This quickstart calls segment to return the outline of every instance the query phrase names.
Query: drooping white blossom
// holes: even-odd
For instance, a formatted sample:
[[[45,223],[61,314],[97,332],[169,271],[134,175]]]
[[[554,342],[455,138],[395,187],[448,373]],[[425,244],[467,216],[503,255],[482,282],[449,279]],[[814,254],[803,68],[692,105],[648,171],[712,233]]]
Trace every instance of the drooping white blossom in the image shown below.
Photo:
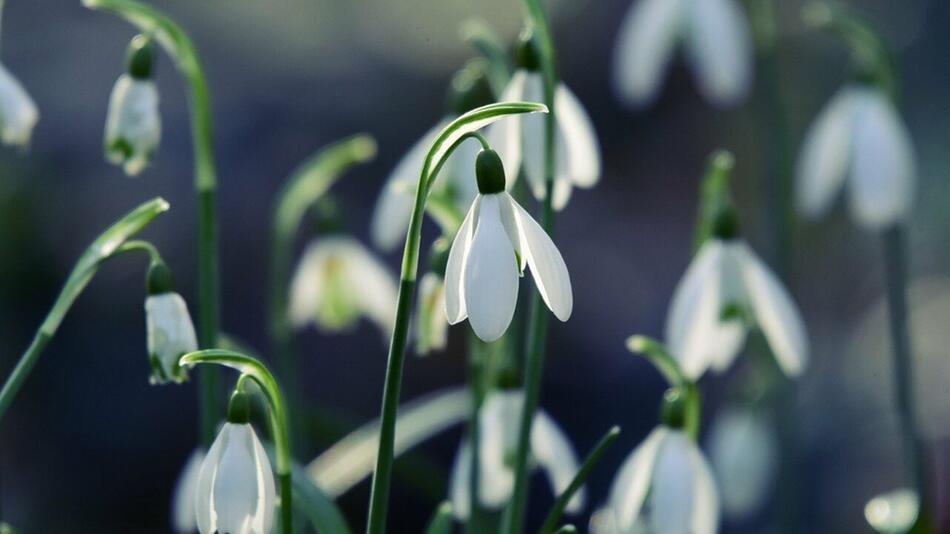
[[[917,175],[913,145],[906,127],[890,99],[878,88],[865,85],[850,85],[840,90],[817,117],[806,135],[798,161],[796,191],[798,210],[812,219],[826,213],[842,187],[846,185],[848,203],[852,217],[859,223],[871,229],[878,229],[907,220],[913,206]]]
[[[176,483],[172,499],[171,524],[175,532],[179,534],[186,534],[197,532],[198,528],[195,511],[195,499],[201,467],[205,457],[204,449],[197,448],[189,457],[180,474]]]
[[[105,154],[108,161],[121,166],[130,177],[139,174],[149,163],[159,144],[161,136],[161,122],[158,109],[159,101],[158,92],[153,80],[149,78],[136,78],[126,73],[118,78],[110,97],[104,138]]]
[[[180,383],[186,380],[188,376],[187,370],[179,365],[178,361],[182,355],[199,350],[194,327],[185,300],[176,292],[168,291],[148,296],[145,303],[147,335],[147,345],[152,371],[150,380],[152,384],[160,384],[172,381]]]
[[[677,359],[684,374],[691,380],[697,380],[709,367],[719,372],[728,368],[744,345],[747,332],[751,326],[757,326],[762,331],[778,363],[786,374],[793,377],[801,374],[807,364],[809,348],[804,323],[794,302],[780,281],[741,239],[710,238],[702,246],[675,290],[666,323],[666,339],[672,355]]]
[[[387,337],[392,330],[396,312],[397,289],[392,274],[367,248],[354,239],[340,235],[328,235],[320,237],[307,247],[292,280],[290,290],[289,316],[294,326],[301,327],[312,322],[321,330],[332,332],[353,328],[360,317],[368,317]]]
[[[618,97],[628,105],[639,107],[648,105],[656,99],[677,50],[681,46],[692,70],[700,92],[710,103],[720,106],[734,105],[743,99],[748,92],[752,79],[753,53],[749,23],[738,0],[636,0],[623,21],[615,44],[613,70],[613,82]]]
[[[711,470],[703,454],[693,441],[682,431],[660,425],[627,458],[618,472],[611,487],[608,505],[603,514],[610,514],[610,518],[600,517],[598,533],[709,534],[717,532],[719,520],[719,498]]]
[[[718,412],[711,425],[707,439],[707,450],[718,485],[724,516],[738,518],[749,516],[759,510],[768,498],[775,480],[778,459],[777,444],[773,426],[767,417],[748,408],[728,407]]]
[[[480,506],[493,510],[502,508],[512,496],[514,485],[514,474],[511,459],[516,453],[519,426],[524,404],[524,393],[522,389],[491,392],[485,399],[479,414],[479,474],[478,485]],[[538,410],[532,423],[530,442],[533,464],[545,472],[554,495],[560,495],[572,481],[579,467],[576,455],[567,437],[550,416],[542,410]],[[450,483],[450,498],[456,519],[465,520],[470,516],[472,451],[470,439],[466,437],[462,441],[453,466]],[[570,513],[579,513],[583,507],[586,493],[582,487],[569,502],[566,511]]]
[[[227,533],[232,534],[269,534],[273,524],[276,495],[274,477],[268,457],[251,425],[247,423],[240,424],[228,422],[224,424],[202,463],[198,480],[194,504],[198,527],[201,534]]]
[[[29,145],[33,129],[38,120],[39,115],[35,103],[20,83],[4,66],[0,64],[0,137],[4,144],[25,147]]]

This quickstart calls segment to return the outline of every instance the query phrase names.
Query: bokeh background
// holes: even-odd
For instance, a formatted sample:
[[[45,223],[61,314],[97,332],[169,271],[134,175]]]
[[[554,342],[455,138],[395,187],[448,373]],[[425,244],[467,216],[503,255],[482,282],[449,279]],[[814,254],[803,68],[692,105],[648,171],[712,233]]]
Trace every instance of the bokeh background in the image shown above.
[[[372,133],[381,147],[376,161],[352,172],[335,188],[351,232],[364,239],[378,188],[403,151],[441,116],[445,87],[453,71],[474,54],[458,37],[459,23],[474,16],[488,21],[505,39],[513,39],[522,23],[520,5],[509,0],[350,0],[210,0],[190,2],[154,1],[190,31],[207,68],[213,98],[215,138],[219,167],[224,329],[266,353],[265,294],[272,198],[289,172],[315,149],[354,132]],[[759,90],[737,109],[715,110],[698,98],[689,72],[677,63],[658,102],[646,112],[625,111],[611,93],[609,71],[615,34],[631,0],[558,1],[552,10],[563,78],[586,104],[601,141],[605,170],[597,189],[577,192],[557,222],[557,239],[574,280],[575,311],[568,324],[553,323],[541,405],[564,426],[580,452],[587,451],[610,425],[621,424],[624,433],[590,479],[591,505],[603,501],[617,466],[653,426],[664,381],[648,364],[625,350],[624,339],[633,332],[660,336],[670,294],[689,262],[698,183],[707,154],[722,146],[737,154],[734,188],[748,240],[765,258],[773,258],[763,185],[768,178],[768,133]],[[33,96],[42,113],[29,152],[0,151],[0,371],[6,375],[38,326],[80,251],[107,223],[148,197],[163,195],[173,210],[146,231],[174,268],[181,293],[194,302],[196,254],[187,105],[178,75],[164,55],[157,65],[164,133],[153,167],[131,180],[102,158],[102,134],[109,91],[120,72],[132,27],[112,16],[86,11],[78,1],[10,0],[3,14],[2,60]],[[107,265],[78,301],[0,426],[0,516],[25,532],[166,532],[172,485],[196,441],[195,386],[149,387],[142,311],[144,261],[131,257]],[[861,511],[868,497],[906,483],[902,474],[894,414],[879,239],[851,225],[840,207],[821,223],[802,222],[795,227],[791,288],[807,319],[814,361],[799,384],[797,401],[801,532],[858,532],[866,530]],[[944,173],[950,162],[950,36],[950,4],[934,0],[856,0],[850,3],[888,36],[901,63],[903,106],[919,157],[920,187],[910,230],[913,322],[919,411],[933,458],[941,500],[950,500],[950,360],[950,253],[950,186]],[[343,430],[377,416],[385,362],[385,342],[368,323],[353,335],[326,337],[307,330],[298,338],[309,404],[337,415]],[[781,1],[780,80],[794,154],[807,125],[847,75],[848,57],[838,41],[806,32],[799,21],[800,1]],[[392,508],[393,532],[418,532],[443,492],[460,431],[455,429],[420,449],[431,460],[424,487],[396,479]],[[403,399],[465,381],[464,338],[458,331],[448,352],[407,362]],[[707,419],[736,384],[735,372],[705,379]],[[364,482],[340,500],[354,528],[362,527],[370,484]],[[726,523],[725,531],[767,532],[780,502],[772,498],[764,511],[743,524]],[[551,502],[546,485],[535,479],[535,515]],[[947,508],[942,509],[944,531],[950,528]],[[386,256],[395,276],[398,257]]]

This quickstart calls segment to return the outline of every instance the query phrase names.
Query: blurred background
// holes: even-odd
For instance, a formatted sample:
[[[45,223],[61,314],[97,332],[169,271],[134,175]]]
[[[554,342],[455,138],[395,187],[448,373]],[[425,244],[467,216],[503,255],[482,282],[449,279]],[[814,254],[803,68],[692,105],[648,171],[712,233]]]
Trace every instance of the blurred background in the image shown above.
[[[351,233],[366,239],[371,210],[384,179],[406,149],[442,116],[445,88],[453,72],[475,53],[459,39],[458,27],[468,17],[484,18],[507,41],[516,37],[523,18],[518,1],[207,0],[153,2],[188,29],[205,63],[212,93],[219,180],[223,328],[266,354],[266,278],[272,198],[290,171],[317,148],[350,134],[367,131],[379,141],[379,157],[347,175],[334,189]],[[541,404],[567,431],[581,455],[612,425],[620,424],[624,432],[591,477],[587,512],[603,502],[619,464],[654,426],[664,381],[650,365],[624,348],[625,337],[636,332],[660,337],[670,295],[689,262],[699,180],[708,154],[720,146],[736,153],[734,190],[748,240],[767,260],[774,258],[763,184],[769,170],[761,90],[736,109],[714,110],[697,95],[691,74],[678,60],[657,103],[644,112],[620,107],[609,84],[614,38],[631,0],[558,1],[551,7],[562,77],[585,104],[599,134],[605,168],[598,187],[577,191],[557,222],[557,241],[573,277],[576,309],[570,322],[552,324]],[[78,1],[10,0],[3,14],[2,62],[31,93],[41,112],[29,152],[0,151],[0,371],[5,377],[31,338],[80,252],[111,221],[148,197],[163,195],[173,208],[143,234],[161,248],[186,299],[195,305],[195,217],[187,104],[181,81],[165,55],[157,63],[164,139],[151,168],[133,180],[102,159],[102,136],[109,93],[121,72],[132,27],[113,16],[87,11]],[[74,307],[0,426],[0,517],[26,532],[167,532],[171,489],[197,438],[195,385],[150,388],[145,350],[143,258],[129,257],[106,265]],[[801,532],[864,532],[863,503],[878,493],[905,485],[894,413],[879,239],[851,224],[840,202],[833,215],[819,223],[800,222],[795,228],[790,287],[808,322],[814,360],[797,387]],[[950,354],[950,253],[950,185],[944,172],[950,162],[950,64],[947,60],[950,3],[924,0],[860,0],[850,3],[888,37],[901,64],[903,111],[916,145],[920,175],[917,208],[910,230],[913,326],[918,405],[943,503],[950,500]],[[321,336],[308,328],[297,338],[308,402],[339,419],[339,429],[348,430],[378,415],[386,352],[383,337],[367,322],[352,336]],[[780,79],[794,156],[807,125],[847,76],[848,55],[840,43],[802,28],[799,0],[780,1]],[[430,461],[422,485],[396,478],[392,508],[393,532],[418,532],[443,493],[461,430],[456,428],[420,448]],[[465,381],[465,338],[457,328],[447,353],[407,360],[403,400]],[[706,423],[735,386],[741,365],[725,375],[704,378]],[[772,497],[752,519],[722,525],[729,532],[769,532],[781,502]],[[370,485],[365,481],[339,500],[354,528],[362,528]],[[551,503],[547,485],[536,477],[532,497],[535,522]],[[298,459],[308,462],[333,439],[325,430]],[[943,531],[950,531],[950,510],[941,510]],[[384,257],[397,275],[397,254]]]

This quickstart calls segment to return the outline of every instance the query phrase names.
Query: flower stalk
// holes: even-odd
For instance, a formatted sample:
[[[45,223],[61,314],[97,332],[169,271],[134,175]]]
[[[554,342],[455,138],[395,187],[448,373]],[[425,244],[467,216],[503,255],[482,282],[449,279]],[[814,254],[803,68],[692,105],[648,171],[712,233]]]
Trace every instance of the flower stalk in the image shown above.
[[[284,534],[291,534],[295,531],[293,527],[292,480],[292,461],[289,424],[285,400],[276,380],[264,364],[254,358],[232,351],[216,349],[188,353],[180,358],[180,365],[215,364],[231,368],[242,373],[239,383],[249,378],[258,384],[268,400],[268,417],[275,449],[276,463],[275,468],[280,487],[280,517],[281,529]]]
[[[492,104],[477,108],[459,117],[443,129],[427,153],[420,175],[402,259],[396,317],[388,355],[381,411],[380,438],[371,492],[367,530],[369,534],[384,534],[394,454],[395,425],[413,302],[413,298],[419,263],[421,232],[428,194],[445,161],[455,148],[477,130],[507,115],[547,111],[547,107],[536,103],[515,102]]]
[[[217,345],[219,324],[219,269],[216,203],[217,181],[212,139],[210,96],[206,77],[195,48],[189,37],[179,25],[156,9],[134,0],[83,0],[83,5],[90,9],[107,11],[122,17],[156,40],[171,57],[187,83],[190,104],[194,165],[194,185],[197,198],[198,220],[197,230],[199,299],[198,304],[198,337],[201,348],[212,348]],[[219,415],[216,375],[209,369],[198,373],[201,439],[205,447],[210,447]]]
[[[143,241],[126,241],[131,237],[149,225],[155,218],[169,209],[168,203],[163,198],[155,198],[142,204],[121,218],[96,238],[80,257],[63,287],[57,299],[37,331],[30,345],[22,355],[0,391],[0,420],[2,418],[45,348],[52,339],[72,305],[95,275],[103,262],[117,255],[134,250],[146,250],[152,259],[158,256],[157,249]]]

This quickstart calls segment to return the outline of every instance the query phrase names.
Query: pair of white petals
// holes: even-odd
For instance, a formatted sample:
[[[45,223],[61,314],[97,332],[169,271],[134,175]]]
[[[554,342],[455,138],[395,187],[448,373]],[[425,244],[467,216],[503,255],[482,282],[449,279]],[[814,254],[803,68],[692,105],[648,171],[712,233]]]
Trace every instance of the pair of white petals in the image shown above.
[[[637,533],[666,534],[711,534],[717,531],[719,520],[719,498],[712,472],[703,454],[693,441],[682,431],[659,426],[631,454],[620,468],[612,486],[606,513],[610,518],[597,532],[622,534]]]
[[[619,98],[632,106],[646,106],[656,99],[677,47],[683,42],[686,58],[691,66],[701,94],[712,104],[722,106],[734,105],[744,98],[751,86],[753,54],[750,29],[746,16],[737,0],[637,0],[622,22],[615,48],[613,81]]]
[[[773,426],[767,417],[748,408],[728,407],[719,411],[712,423],[707,438],[707,449],[720,492],[724,516],[734,518],[743,518],[755,513],[763,506],[772,491],[778,466],[778,446]]]
[[[321,330],[333,332],[352,328],[361,316],[367,317],[389,338],[395,320],[397,291],[396,284],[388,269],[359,242],[347,236],[322,236],[307,247],[292,279],[290,290],[289,316],[295,327],[302,327],[312,322]]]
[[[750,318],[761,329],[777,362],[787,375],[795,377],[802,373],[808,361],[808,342],[803,320],[795,304],[780,281],[743,241],[711,238],[701,247],[675,291],[666,322],[666,340],[672,354],[677,360],[683,373],[691,380],[696,380],[710,367],[719,372],[728,368],[744,345]],[[724,311],[737,305],[745,317],[724,316]]]
[[[907,129],[890,99],[880,89],[869,86],[853,85],[841,89],[818,116],[806,135],[798,162],[796,199],[800,211],[811,218],[825,213],[846,181],[850,211],[856,221],[869,228],[878,229],[907,220],[911,212],[916,186],[916,165],[913,147]]]
[[[203,534],[223,533],[232,534],[268,534],[273,526],[276,497],[274,477],[269,460],[252,426],[248,424],[225,423],[202,462],[195,490],[194,510],[199,531]]]
[[[177,363],[182,355],[199,350],[194,326],[184,299],[176,292],[167,292],[161,294],[148,296],[145,304],[147,336],[147,348],[153,371],[150,380],[153,385],[172,381],[180,383],[187,379],[187,371]]]
[[[552,205],[557,210],[563,209],[569,200],[573,187],[590,188],[598,182],[601,174],[601,161],[599,144],[592,122],[583,106],[573,92],[562,83],[558,83],[554,93],[556,156]],[[489,127],[486,137],[502,159],[505,168],[508,172],[508,189],[515,180],[522,166],[532,192],[538,200],[542,200],[546,194],[544,153],[546,118],[543,114],[513,115]],[[499,102],[545,102],[543,76],[538,72],[522,70],[515,71]]]
[[[565,321],[570,317],[573,305],[573,297],[569,273],[560,253],[543,228],[506,192],[477,196],[453,241],[447,264],[445,279],[445,312],[450,324],[456,324],[467,318],[477,336],[485,342],[495,341],[502,336],[511,322],[517,302],[520,273],[528,266],[543,300],[558,319]]]
[[[139,174],[149,163],[159,144],[161,136],[161,122],[158,108],[159,102],[158,92],[154,82],[150,79],[137,79],[128,74],[122,74],[117,81],[110,96],[104,139],[106,158],[112,163],[123,166],[124,171],[131,176]]]
[[[0,138],[4,144],[25,147],[29,145],[33,129],[38,120],[39,116],[35,103],[20,83],[4,66],[0,64]]]
[[[419,301],[416,319],[416,340],[417,354],[425,355],[433,351],[442,351],[446,347],[448,332],[448,324],[445,312],[445,288],[444,279],[439,274],[432,272],[427,272],[420,281],[419,288]]]
[[[523,390],[494,391],[487,396],[479,413],[479,456],[478,503],[486,509],[501,509],[511,498],[514,485],[514,473],[511,461],[516,452],[519,426],[524,404]],[[538,410],[532,423],[530,439],[532,462],[544,470],[555,495],[559,495],[565,491],[573,479],[579,467],[577,457],[566,435],[544,411]],[[450,480],[450,497],[456,518],[463,521],[470,516],[472,454],[470,440],[464,437],[455,459]],[[583,488],[570,499],[566,510],[569,514],[581,512],[586,497]]]
[[[393,250],[404,241],[408,228],[418,184],[427,153],[440,133],[455,117],[451,115],[445,117],[433,127],[418,141],[414,144],[390,174],[377,200],[371,223],[371,236],[374,246],[385,251]],[[469,139],[461,143],[450,156],[444,167],[448,178],[436,182],[435,188],[449,188],[460,210],[467,208],[477,193],[474,163],[481,146],[477,140]]]

